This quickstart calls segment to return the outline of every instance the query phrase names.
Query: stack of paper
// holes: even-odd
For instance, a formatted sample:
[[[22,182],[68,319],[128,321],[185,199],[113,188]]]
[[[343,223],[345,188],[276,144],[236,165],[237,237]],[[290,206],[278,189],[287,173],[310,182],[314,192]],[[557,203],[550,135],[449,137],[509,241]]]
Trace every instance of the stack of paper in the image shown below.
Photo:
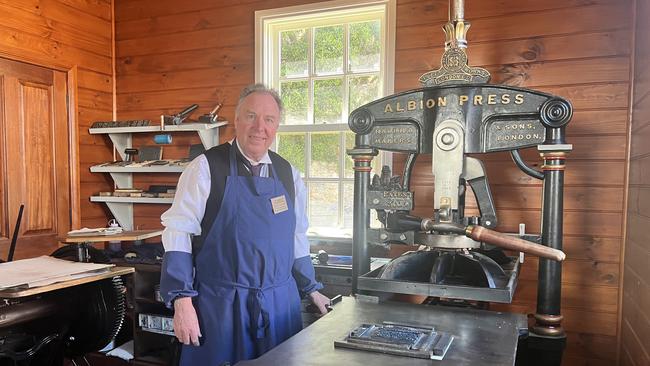
[[[73,262],[42,255],[41,257],[19,260],[0,264],[0,289],[19,287],[26,287],[28,288],[41,286],[72,279],[95,275],[99,271],[104,271],[113,266],[112,264],[104,264]]]
[[[84,228],[76,230],[69,231],[68,234],[70,236],[85,236],[108,235],[112,235],[122,233],[123,229],[118,226],[117,227],[99,228]]]

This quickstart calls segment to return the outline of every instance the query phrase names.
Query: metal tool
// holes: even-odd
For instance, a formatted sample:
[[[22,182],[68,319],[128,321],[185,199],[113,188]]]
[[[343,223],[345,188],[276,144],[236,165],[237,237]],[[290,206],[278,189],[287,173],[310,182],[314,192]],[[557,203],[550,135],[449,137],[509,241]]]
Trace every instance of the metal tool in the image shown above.
[[[125,154],[125,162],[131,162],[135,161],[135,157],[138,156],[139,152],[139,150],[135,148],[126,148],[124,152]]]
[[[456,237],[459,235],[464,235],[478,243],[482,242],[494,245],[502,248],[526,253],[558,261],[563,261],[566,257],[565,253],[560,250],[521,239],[512,235],[507,235],[487,228],[479,225],[470,225],[464,226],[457,223],[442,222],[436,223],[434,219],[423,219],[400,212],[395,213],[389,213],[387,221],[391,227],[399,227],[403,229],[420,230],[427,232],[437,232],[432,236],[437,243],[441,235],[450,234]]]
[[[164,124],[171,125],[180,125],[184,120],[188,118],[191,113],[198,109],[199,105],[197,104],[192,104],[178,113],[173,115],[163,115]]]
[[[13,261],[13,259],[19,233],[21,223],[22,219],[22,215],[24,210],[24,204],[21,204],[19,210],[14,230],[8,254],[7,262],[9,262]]]
[[[319,250],[316,257],[320,265],[326,265],[328,262],[329,258],[329,254],[324,250]]]
[[[330,303],[326,306],[328,312],[333,310],[333,306],[342,301],[342,294],[341,296],[340,294],[335,296],[330,299]],[[308,313],[318,314],[321,312],[320,311],[316,305],[310,303],[305,307],[305,311]]]
[[[9,253],[7,256],[7,262],[10,262],[14,260],[14,252],[16,249],[16,244],[18,241],[18,234],[20,230],[20,223],[23,217],[23,209],[25,208],[25,204],[21,204],[18,210],[18,216],[16,219],[16,226],[14,226],[14,233],[11,238],[11,244],[9,244]],[[1,258],[0,263],[4,262]]]
[[[219,102],[208,114],[205,114],[199,117],[199,122],[204,123],[216,123],[218,120],[218,113],[221,108],[222,108],[223,104],[223,102]]]

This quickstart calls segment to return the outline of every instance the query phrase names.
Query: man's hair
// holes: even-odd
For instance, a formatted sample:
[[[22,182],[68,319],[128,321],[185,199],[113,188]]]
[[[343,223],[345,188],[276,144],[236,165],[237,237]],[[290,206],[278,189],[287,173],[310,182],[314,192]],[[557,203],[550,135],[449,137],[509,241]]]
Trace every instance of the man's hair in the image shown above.
[[[254,93],[264,93],[272,96],[276,103],[279,109],[280,115],[282,115],[283,111],[283,104],[278,93],[275,89],[270,88],[265,85],[261,83],[257,83],[245,87],[241,93],[236,107],[235,114],[236,118],[239,115],[240,107],[246,97]]]

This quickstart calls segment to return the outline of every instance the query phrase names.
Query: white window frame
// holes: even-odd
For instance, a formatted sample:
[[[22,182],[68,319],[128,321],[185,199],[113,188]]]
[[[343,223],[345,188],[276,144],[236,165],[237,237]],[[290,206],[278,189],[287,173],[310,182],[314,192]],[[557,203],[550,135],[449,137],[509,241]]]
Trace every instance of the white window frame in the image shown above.
[[[331,23],[331,19],[358,14],[381,13],[383,25],[382,41],[384,48],[381,57],[381,68],[380,75],[382,87],[380,96],[390,95],[394,93],[395,64],[396,0],[369,0],[364,1],[346,0],[337,0],[325,2],[259,11],[255,11],[255,81],[274,87],[278,82],[274,78],[279,68],[279,56],[273,48],[273,41],[269,35],[285,29],[291,29],[286,26],[287,18],[292,18],[290,22],[305,22],[310,23],[310,27],[320,24]],[[344,132],[349,130],[346,119],[343,123],[333,124],[281,125],[278,129],[278,133],[287,132]],[[319,178],[315,180],[338,182],[341,189],[343,181],[350,180],[342,177],[338,178]],[[384,153],[381,158],[384,165],[392,166],[392,154]],[[343,191],[341,190],[339,199],[339,216],[343,215],[342,208]],[[310,139],[306,138],[305,152],[309,157]],[[346,100],[348,89],[346,85],[344,91]],[[271,148],[275,150],[277,146],[275,140]],[[309,95],[311,104],[313,96]],[[307,169],[310,165],[308,160]],[[349,107],[345,106],[344,111]]]

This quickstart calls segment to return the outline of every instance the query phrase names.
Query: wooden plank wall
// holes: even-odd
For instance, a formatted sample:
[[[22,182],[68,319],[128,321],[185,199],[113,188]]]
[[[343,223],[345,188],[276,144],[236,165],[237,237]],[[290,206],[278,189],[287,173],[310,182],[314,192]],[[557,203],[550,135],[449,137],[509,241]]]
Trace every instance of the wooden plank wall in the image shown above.
[[[564,325],[569,335],[564,364],[611,365],[616,358],[617,324],[623,223],[630,74],[632,0],[547,0],[467,1],[466,15],[473,25],[469,33],[469,58],[472,65],[483,66],[492,72],[494,82],[533,88],[567,97],[575,106],[575,116],[567,131],[574,150],[569,159],[566,180],[565,248],[569,258],[563,268],[563,303]],[[299,1],[228,0],[217,2],[209,0],[116,0],[117,109],[119,119],[158,119],[161,113],[176,112],[188,104],[197,103],[202,106],[196,115],[208,111],[217,99],[226,98],[223,116],[232,119],[238,93],[243,86],[254,81],[254,11],[309,2]],[[447,0],[397,0],[396,91],[418,87],[418,75],[438,66],[444,37],[440,27],[447,21]],[[526,223],[529,231],[539,232],[541,184],[519,171],[505,154],[492,154],[485,159],[503,231],[516,231],[520,222]],[[535,309],[537,259],[530,257],[525,264],[513,305],[497,307],[504,310],[533,313]],[[431,158],[422,157],[416,166],[413,184],[417,199],[416,214],[430,215],[432,210]],[[159,215],[165,208],[137,206],[136,222],[141,228],[159,225]],[[169,149],[171,154],[183,154],[187,144],[195,139],[174,136],[175,148]],[[156,176],[135,182],[174,182],[175,176]],[[522,154],[532,165],[540,166],[535,150]],[[232,128],[223,129],[223,139],[232,137]],[[137,142],[147,145],[151,139],[149,135]],[[397,157],[396,170],[402,165]]]
[[[568,128],[568,141],[574,145],[574,151],[569,155],[566,172],[564,246],[568,259],[563,266],[562,290],[563,324],[568,333],[568,344],[563,364],[611,365],[616,360],[617,323],[622,239],[629,88],[632,1],[574,1],[553,0],[549,1],[466,1],[466,16],[470,21],[468,57],[472,65],[486,67],[492,74],[492,82],[536,89],[566,97],[574,104],[575,115]],[[438,10],[447,2],[400,1],[398,17],[396,90],[418,87],[417,76],[438,65],[444,41],[438,27],[445,22],[446,13]],[[491,154],[480,157],[485,161],[500,222],[499,231],[516,232],[518,223],[525,223],[529,232],[539,233],[541,198],[541,183],[518,171],[507,154]],[[524,264],[516,295],[511,306],[492,306],[493,309],[535,313],[538,259],[529,256]],[[431,216],[432,204],[430,158],[425,158],[416,164],[413,186],[416,193],[416,214]],[[538,167],[541,163],[535,149],[522,154],[529,163]]]
[[[81,213],[83,226],[91,226],[104,225],[106,216],[103,208],[91,206],[88,201],[89,192],[101,186],[109,187],[109,181],[104,177],[89,174],[88,161],[109,160],[111,152],[104,140],[90,137],[87,131],[91,122],[95,120],[110,120],[112,116],[112,19],[111,0],[0,0],[0,57],[39,65],[68,72],[76,67],[77,85],[71,85],[76,91],[76,100],[71,101],[71,110],[76,111],[78,125],[81,192]],[[52,248],[43,248],[35,247],[30,249],[29,256],[52,253]]]
[[[650,225],[650,149],[648,142],[650,138],[650,23],[647,18],[650,13],[650,0],[637,0],[635,36],[634,76],[630,149],[630,159],[628,191],[627,226],[623,274],[624,280],[623,286],[622,317],[620,325],[621,346],[619,355],[620,365],[631,366],[650,366],[650,235],[647,230]]]

